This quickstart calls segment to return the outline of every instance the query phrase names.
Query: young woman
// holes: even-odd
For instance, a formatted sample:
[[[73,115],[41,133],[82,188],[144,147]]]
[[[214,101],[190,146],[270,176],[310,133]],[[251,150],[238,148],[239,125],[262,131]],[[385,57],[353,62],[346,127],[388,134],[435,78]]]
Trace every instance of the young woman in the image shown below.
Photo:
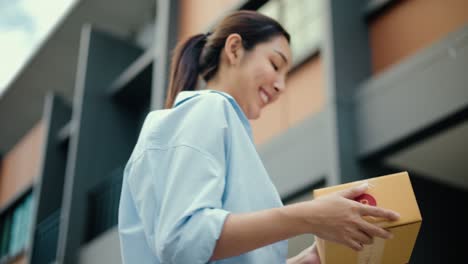
[[[257,153],[253,142],[249,120],[258,118],[263,108],[276,100],[285,90],[285,78],[291,66],[291,52],[289,44],[289,34],[274,20],[255,12],[241,11],[228,16],[209,34],[195,35],[177,47],[173,60],[166,104],[167,109],[151,112],[145,120],[137,143],[125,169],[119,212],[119,230],[123,263],[240,263],[247,264],[286,263],[287,251],[287,239],[305,233],[312,233],[322,238],[343,244],[360,251],[364,244],[369,244],[375,236],[389,238],[391,233],[362,219],[362,215],[373,216],[395,220],[399,217],[395,212],[358,203],[351,199],[366,191],[366,186],[356,187],[315,200],[284,206]],[[287,262],[290,263],[319,263],[316,247],[312,246]],[[208,89],[197,90],[198,77],[205,79]]]

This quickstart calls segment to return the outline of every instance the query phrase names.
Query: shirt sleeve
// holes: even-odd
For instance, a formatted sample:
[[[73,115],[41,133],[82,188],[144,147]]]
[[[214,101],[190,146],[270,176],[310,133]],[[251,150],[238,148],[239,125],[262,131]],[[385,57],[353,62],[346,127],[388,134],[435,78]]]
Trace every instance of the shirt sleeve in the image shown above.
[[[137,159],[133,161],[133,165],[127,181],[146,235],[147,242],[162,263],[207,263],[212,255],[216,242],[220,235],[226,218],[229,213],[222,209],[222,198],[225,186],[225,166],[222,158],[217,159],[209,153],[189,145],[179,145],[166,148],[153,147],[148,149]]]

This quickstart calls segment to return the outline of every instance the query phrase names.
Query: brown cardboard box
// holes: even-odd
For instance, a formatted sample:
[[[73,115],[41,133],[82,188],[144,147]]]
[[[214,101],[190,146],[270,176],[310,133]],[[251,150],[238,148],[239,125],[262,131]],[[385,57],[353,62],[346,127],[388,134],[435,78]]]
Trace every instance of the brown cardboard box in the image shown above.
[[[422,219],[412,187],[407,171],[400,173],[335,186],[314,190],[313,194],[315,198],[361,184],[366,181],[370,184],[367,193],[357,198],[357,201],[396,211],[401,215],[400,220],[392,222],[374,218],[364,217],[367,221],[372,222],[390,231],[394,234],[394,238],[387,240],[375,237],[373,245],[365,245],[363,250],[359,252],[354,251],[346,246],[316,238],[317,246],[322,264],[404,264],[409,262],[416,240],[421,225]]]

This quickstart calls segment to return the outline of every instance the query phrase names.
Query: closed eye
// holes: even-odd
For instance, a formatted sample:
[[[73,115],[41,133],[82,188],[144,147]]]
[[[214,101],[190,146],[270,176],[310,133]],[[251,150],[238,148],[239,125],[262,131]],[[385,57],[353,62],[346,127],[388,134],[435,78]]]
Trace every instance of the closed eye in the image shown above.
[[[271,64],[275,71],[278,71],[279,68],[272,62],[271,63]]]

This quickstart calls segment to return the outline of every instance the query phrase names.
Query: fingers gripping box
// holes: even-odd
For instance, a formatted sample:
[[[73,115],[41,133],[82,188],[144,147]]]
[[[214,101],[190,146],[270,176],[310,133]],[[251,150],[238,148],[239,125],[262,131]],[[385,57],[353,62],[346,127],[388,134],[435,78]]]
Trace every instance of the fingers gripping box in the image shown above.
[[[314,190],[314,198],[359,185],[367,181],[369,183],[369,187],[365,194],[358,196],[355,200],[362,203],[393,210],[400,214],[400,219],[397,221],[389,221],[382,219],[364,216],[364,219],[369,222],[374,223],[390,231],[395,238],[387,240],[375,237],[373,244],[367,245],[360,251],[355,251],[343,245],[324,240],[316,237],[317,248],[321,259],[321,264],[339,264],[343,263],[354,264],[405,264],[409,262],[416,240],[421,225],[422,219],[412,187],[407,171],[395,174],[330,187]]]

